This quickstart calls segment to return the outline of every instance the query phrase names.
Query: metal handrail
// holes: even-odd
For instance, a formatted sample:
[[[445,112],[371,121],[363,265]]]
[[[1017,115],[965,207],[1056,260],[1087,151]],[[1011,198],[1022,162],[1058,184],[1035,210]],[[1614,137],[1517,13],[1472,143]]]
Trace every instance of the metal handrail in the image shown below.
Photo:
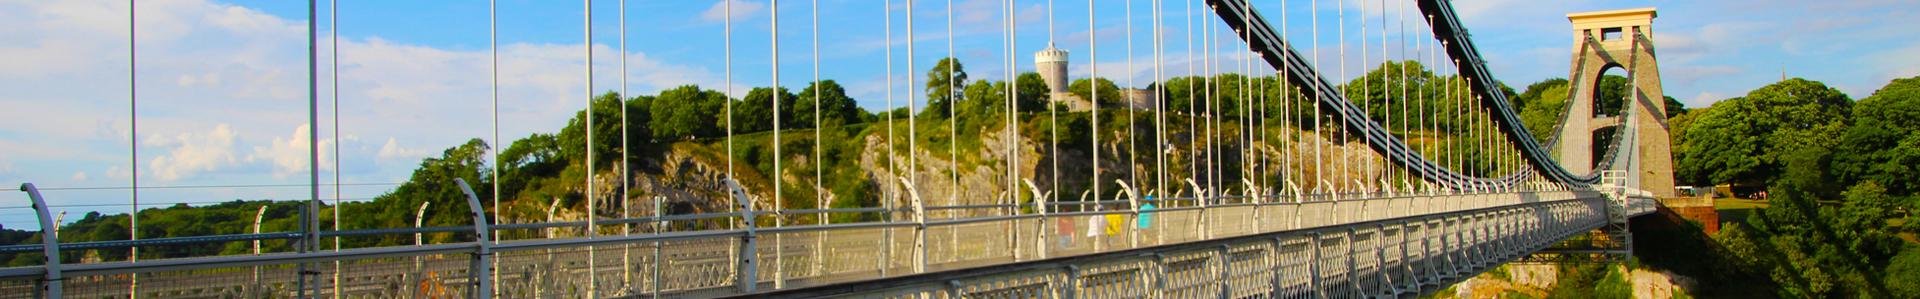
[[[1286,201],[1232,201],[1250,196],[1221,196],[1217,197],[1184,199],[1215,203],[1205,205],[1164,207],[1148,210],[1117,208],[1108,210],[1041,213],[1012,212],[1012,214],[948,219],[921,219],[916,221],[870,222],[843,223],[761,228],[749,226],[742,229],[660,232],[633,235],[514,240],[495,243],[480,239],[469,241],[418,246],[391,246],[316,252],[218,256],[84,264],[65,267],[70,275],[109,275],[155,271],[174,271],[228,267],[238,267],[442,254],[464,254],[476,256],[473,275],[480,275],[494,252],[630,245],[696,240],[742,240],[740,255],[754,257],[752,242],[755,234],[807,233],[868,229],[913,229],[921,234],[931,227],[948,227],[982,223],[1016,223],[1033,219],[1118,215],[1257,208],[1272,206],[1291,206],[1304,207],[1311,204]],[[361,236],[424,233],[484,234],[489,232],[514,229],[564,227],[584,227],[584,222],[566,222],[527,224],[491,224],[476,210],[475,225],[320,232],[324,236]],[[148,239],[134,245],[147,246],[294,238],[300,237],[300,233],[267,233],[183,238]],[[602,223],[641,223],[679,219],[745,219],[761,213],[749,210],[738,212],[627,218]],[[1565,191],[1509,191],[1458,195],[1477,196],[1500,194],[1539,194],[1541,201],[1512,203],[1521,205],[1577,199],[1583,196],[1548,195],[1578,193]],[[0,268],[0,279],[49,276],[55,268],[48,266]],[[1369,197],[1319,202],[1329,204],[1345,202],[1377,202],[1430,196],[1373,194]],[[108,248],[132,243],[111,241],[62,244],[59,249]],[[870,208],[846,209],[792,210],[792,214],[809,214],[825,210],[854,211],[884,211],[903,210],[924,213],[929,208],[885,209]],[[1471,204],[1432,211],[1445,213],[1506,207],[1513,204],[1492,205]],[[1306,230],[1353,225],[1366,222],[1324,222],[1285,230]],[[1128,200],[1076,202],[1068,205],[1111,204],[1137,204]],[[494,287],[475,279],[466,281],[476,289]],[[31,249],[33,245],[14,245],[0,248],[15,250]],[[759,266],[741,265],[740,271],[752,271]],[[748,285],[739,285],[741,292],[754,292]],[[1149,201],[1169,202],[1183,199],[1161,198]],[[1036,202],[1017,206],[1050,205],[1044,202]],[[1223,229],[1233,230],[1245,226],[1219,226]],[[1403,217],[1420,217],[1428,215],[1395,214]],[[995,207],[1010,207],[1015,205],[991,205]]]

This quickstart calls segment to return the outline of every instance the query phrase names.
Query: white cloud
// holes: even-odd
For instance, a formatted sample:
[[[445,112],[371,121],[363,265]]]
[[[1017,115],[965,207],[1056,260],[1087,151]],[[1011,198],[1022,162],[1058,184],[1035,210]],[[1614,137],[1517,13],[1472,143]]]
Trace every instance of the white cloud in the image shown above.
[[[389,138],[380,148],[377,154],[377,157],[384,160],[409,160],[423,158],[427,156],[427,151],[422,149],[407,148],[400,145],[397,140],[393,138]]]
[[[271,164],[275,177],[282,178],[309,170],[309,164],[313,162],[310,145],[310,127],[304,124],[296,127],[288,137],[274,137],[272,142],[264,146],[254,146],[252,152],[246,159],[250,162],[263,162]],[[334,156],[332,145],[335,141],[331,138],[320,139],[319,148],[319,162],[322,170],[333,170],[332,160]]]
[[[304,24],[246,7],[203,0],[139,3],[139,145],[141,177],[165,181],[194,180],[198,183],[228,183],[234,180],[255,181],[269,173],[280,179],[308,170]],[[127,178],[130,171],[107,167],[124,164],[128,150],[126,2],[105,0],[14,2],[0,3],[0,40],[18,41],[0,44],[0,66],[0,107],[0,150],[0,158],[74,167],[6,169],[0,176],[65,178],[84,170],[93,178]],[[332,170],[334,156],[346,158],[341,168],[381,180],[404,176],[417,162],[385,163],[390,158],[418,159],[432,150],[476,137],[491,136],[487,49],[427,46],[372,37],[343,38],[340,44],[341,132],[331,132],[331,87],[321,82],[322,170]],[[578,44],[500,44],[500,136],[508,140],[533,132],[553,131],[584,104],[581,50]],[[683,84],[716,85],[718,74],[705,67],[681,64],[644,53],[626,53],[634,93],[646,93]],[[620,52],[607,45],[595,45],[595,89],[618,90]],[[764,2],[738,2],[735,14],[764,12]],[[333,136],[345,134],[341,155],[333,153]],[[322,52],[321,78],[332,78],[325,60],[331,53]],[[352,135],[366,136],[370,144],[359,143]]]
[[[171,148],[163,154],[150,160],[149,165],[154,176],[163,181],[171,181],[194,176],[201,173],[218,170],[224,167],[235,165],[240,161],[235,155],[234,148],[237,136],[230,125],[222,123],[204,132],[189,132],[170,137],[152,135],[143,143],[149,147]]]
[[[126,179],[130,177],[130,172],[126,169],[119,166],[111,166],[104,171],[104,175],[108,178],[117,180],[122,179]]]
[[[716,3],[701,14],[703,20],[715,22],[725,22],[730,13],[734,22],[739,22],[758,15],[765,8],[765,4],[753,1],[735,0],[724,0]],[[729,11],[728,3],[732,4]]]
[[[1687,108],[1702,108],[1711,106],[1714,103],[1725,99],[1725,96],[1713,92],[1703,91],[1693,96],[1686,98],[1678,98]]]
[[[73,174],[70,179],[75,182],[82,182],[88,180],[88,175],[85,171],[81,171]]]
[[[1874,65],[1874,73],[1868,83],[1873,85],[1866,93],[1859,93],[1849,92],[1857,97],[1864,97],[1893,79],[1911,77],[1920,75],[1920,58],[1913,54],[1920,53],[1920,42],[1892,48],[1867,56],[1868,61],[1879,62]]]
[[[1706,80],[1742,74],[1749,71],[1745,68],[1736,66],[1714,65],[1684,65],[1684,67],[1674,67],[1670,66],[1662,68],[1662,84],[1673,85],[1692,86],[1696,82],[1700,80]]]

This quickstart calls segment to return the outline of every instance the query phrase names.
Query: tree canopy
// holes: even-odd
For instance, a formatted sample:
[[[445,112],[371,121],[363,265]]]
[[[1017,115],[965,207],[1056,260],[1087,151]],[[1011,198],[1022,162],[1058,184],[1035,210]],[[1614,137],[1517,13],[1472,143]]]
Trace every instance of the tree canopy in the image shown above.
[[[796,96],[783,87],[777,91],[779,108],[777,117],[774,105],[776,91],[770,88],[761,87],[752,89],[733,107],[734,117],[734,131],[739,132],[755,132],[772,130],[775,119],[779,119],[783,128],[790,128],[797,123],[794,116],[794,100]]]
[[[1885,187],[1890,193],[1903,195],[1912,194],[1920,188],[1920,76],[1895,80],[1868,97],[1858,102],[1852,111],[1851,124],[1839,140],[1841,145],[1836,148],[1836,172],[1848,181],[1873,181]]]
[[[723,120],[719,117],[728,98],[725,94],[718,91],[703,89],[696,85],[684,85],[663,91],[651,101],[649,108],[650,114],[655,116],[650,119],[648,126],[655,137],[664,140],[677,140],[724,134]]]
[[[843,87],[834,80],[822,80],[810,84],[805,90],[800,93],[794,102],[793,113],[797,122],[791,125],[801,128],[814,128],[814,113],[816,96],[820,103],[824,103],[817,108],[820,112],[820,122],[826,124],[848,124],[859,123],[864,112],[859,108],[853,98],[849,97]]]
[[[1684,132],[1676,132],[1686,142],[1675,148],[1676,176],[1687,182],[1702,183],[1726,182],[1755,185],[1768,184],[1785,170],[1787,156],[1794,150],[1806,148],[1828,148],[1846,127],[1846,121],[1852,110],[1852,102],[1846,95],[1819,82],[1796,78],[1769,85],[1755,90],[1743,97],[1725,100],[1715,104],[1692,120]]]
[[[1091,101],[1098,101],[1098,106],[1105,107],[1122,107],[1126,101],[1124,94],[1112,81],[1104,78],[1082,78],[1072,81],[1069,85],[1069,91],[1084,100]]]
[[[954,97],[963,96],[968,83],[968,77],[963,64],[956,58],[948,57],[940,60],[927,74],[927,79],[924,90],[927,97],[927,103],[928,109],[923,110],[922,115],[940,118],[944,118]]]

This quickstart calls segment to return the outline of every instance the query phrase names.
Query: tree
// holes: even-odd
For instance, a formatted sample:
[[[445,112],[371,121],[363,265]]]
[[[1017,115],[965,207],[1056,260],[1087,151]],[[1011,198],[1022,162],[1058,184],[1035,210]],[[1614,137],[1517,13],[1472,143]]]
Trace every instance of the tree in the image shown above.
[[[593,149],[596,167],[603,165],[612,165],[623,152],[621,145],[622,132],[620,114],[625,105],[621,104],[620,97],[617,93],[608,92],[593,99],[591,103],[593,116]],[[583,109],[575,113],[575,115],[556,136],[560,154],[570,160],[578,160],[585,157],[586,145],[585,117],[589,110]]]
[[[568,166],[567,160],[562,159],[557,141],[554,135],[537,133],[515,141],[505,150],[500,152],[499,163],[501,178],[501,198],[519,198],[518,194],[537,178],[556,176]]]
[[[963,136],[988,128],[992,125],[999,124],[1005,112],[1005,102],[1007,98],[1005,81],[989,81],[983,80],[973,82],[964,90],[965,96],[961,98],[960,104],[956,112],[957,123],[961,127],[955,129]]]
[[[1675,148],[1676,173],[1683,177],[1703,177],[1710,183],[1733,183],[1751,185],[1763,185],[1775,180],[1784,170],[1786,158],[1794,150],[1811,147],[1825,147],[1838,137],[1845,128],[1852,103],[1845,94],[1819,82],[1796,78],[1783,81],[1754,90],[1744,97],[1726,100],[1715,104],[1692,122],[1684,133],[1687,146]]]
[[[1037,72],[1025,72],[1017,76],[1015,82],[1019,111],[1028,112],[1046,111],[1050,97],[1049,90],[1046,86],[1043,78]]]
[[[1690,109],[1689,113],[1679,115],[1669,119],[1670,145],[1672,152],[1678,157],[1679,153],[1692,151],[1692,142],[1685,133],[1693,127],[1697,120],[1710,111],[1710,107]],[[1677,184],[1685,184],[1701,186],[1706,185],[1713,185],[1703,169],[1691,169],[1687,171],[1682,171],[1676,166],[1675,179]]]
[[[1519,110],[1522,122],[1542,145],[1560,133],[1554,131],[1565,118],[1564,114],[1566,105],[1566,101],[1570,88],[1564,79],[1552,79],[1531,85],[1519,98],[1521,102],[1529,103]],[[1558,84],[1553,84],[1557,80]]]
[[[1097,106],[1106,107],[1122,107],[1125,103],[1125,98],[1119,87],[1109,80],[1104,78],[1097,78],[1091,79],[1083,78],[1072,81],[1069,85],[1069,91],[1084,100],[1098,102]]]
[[[1564,88],[1569,85],[1569,80],[1562,78],[1551,78],[1530,84],[1518,96],[1513,98],[1513,103],[1516,110],[1525,110],[1530,107],[1539,103],[1540,100],[1548,99],[1544,93],[1548,90],[1557,87]],[[1565,101],[1564,91],[1557,99],[1561,102]]]
[[[775,99],[774,92],[771,88],[760,87],[750,90],[742,100],[736,102],[733,110],[734,114],[734,131],[738,133],[743,132],[756,132],[772,130],[776,112],[773,105]],[[794,124],[793,107],[796,96],[788,92],[783,86],[777,93],[780,108],[779,115],[784,129]]]
[[[1872,181],[1866,181],[1847,189],[1843,194],[1843,204],[1829,221],[1836,238],[1845,242],[1840,244],[1845,249],[1858,255],[1857,262],[1867,265],[1883,265],[1901,249],[1902,243],[1887,226],[1886,221],[1894,216],[1895,201],[1885,193],[1886,189]]]
[[[1903,196],[1913,195],[1920,190],[1920,169],[1914,166],[1920,164],[1920,76],[1895,80],[1868,97],[1858,102],[1852,112],[1852,124],[1840,139],[1841,145],[1835,154],[1837,174],[1846,182],[1872,181],[1886,187],[1888,193]]]
[[[1670,119],[1689,112],[1684,103],[1681,102],[1671,96],[1664,96],[1664,104],[1665,116]]]
[[[725,94],[711,90],[704,90],[696,85],[684,85],[663,91],[651,101],[649,111],[651,115],[649,126],[655,137],[664,140],[675,140],[706,136],[714,136],[723,133],[721,121],[718,116],[723,115],[723,103],[728,100]]]
[[[1594,98],[1595,106],[1594,113],[1598,115],[1620,115],[1626,99],[1629,95],[1630,89],[1634,87],[1629,78],[1616,75],[1602,75],[1592,91]]]
[[[345,219],[348,223],[347,229],[412,227],[416,211],[421,202],[432,201],[424,224],[428,226],[444,226],[471,225],[472,219],[467,206],[464,193],[458,189],[454,179],[463,179],[474,185],[488,184],[486,163],[489,147],[482,139],[472,139],[464,144],[447,149],[438,157],[423,159],[409,179],[390,192],[376,197],[373,202],[348,206],[345,212],[356,217]],[[402,243],[402,236],[387,234],[371,245],[397,245]],[[443,241],[455,238],[472,238],[468,236],[439,235],[435,241]],[[488,198],[482,198],[482,202],[489,202]],[[405,242],[412,242],[409,235]]]
[[[927,81],[924,89],[928,98],[927,105],[929,109],[923,110],[922,115],[938,118],[944,118],[954,97],[962,96],[967,85],[968,77],[963,64],[956,58],[948,57],[940,60],[927,74]]]
[[[1890,261],[1883,279],[1889,290],[1893,295],[1905,298],[1920,298],[1920,247],[1909,246]]]
[[[865,113],[857,105],[854,99],[848,96],[843,87],[833,80],[823,80],[812,83],[798,95],[794,102],[793,113],[796,122],[790,123],[793,127],[806,128],[815,127],[814,122],[815,99],[824,104],[819,106],[820,116],[820,122],[830,124],[834,123],[845,124],[859,123],[861,115]]]

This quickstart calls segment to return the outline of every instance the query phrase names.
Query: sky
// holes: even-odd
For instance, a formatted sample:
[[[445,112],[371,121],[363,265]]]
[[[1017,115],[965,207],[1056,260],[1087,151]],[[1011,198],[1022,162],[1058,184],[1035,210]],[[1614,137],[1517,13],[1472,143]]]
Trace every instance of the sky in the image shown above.
[[[592,1],[592,65],[588,70],[585,2],[504,0],[497,2],[497,40],[491,40],[488,1],[356,1],[318,3],[316,107],[309,109],[308,8],[302,1],[246,0],[141,0],[130,25],[128,0],[0,0],[0,95],[0,184],[35,183],[68,223],[88,212],[128,212],[136,177],[142,208],[244,199],[305,199],[309,195],[309,131],[320,129],[320,198],[366,201],[407,178],[421,159],[473,138],[514,140],[532,133],[556,131],[594,93],[625,90],[639,95],[690,83],[736,93],[775,82],[796,90],[816,78],[838,80],[869,111],[907,105],[924,70],[949,53],[962,60],[973,79],[998,80],[1009,70],[1032,72],[1032,53],[1051,43],[1072,53],[1072,77],[1100,74],[1124,86],[1145,86],[1161,75],[1272,71],[1258,63],[1246,64],[1243,45],[1193,0],[1162,0],[1157,23],[1152,0],[1057,1],[991,0],[901,0],[731,1],[632,1],[623,9],[617,0]],[[1920,75],[1919,3],[1899,0],[1801,1],[1598,1],[1458,0],[1453,3],[1496,77],[1513,86],[1567,75],[1573,37],[1567,12],[1658,7],[1653,37],[1666,92],[1691,107],[1703,107],[1789,76],[1820,80],[1859,99],[1892,79]],[[1343,81],[1386,59],[1420,56],[1431,48],[1410,0],[1257,1],[1255,9],[1278,25],[1323,74]],[[36,228],[24,192],[0,194],[0,227]],[[490,75],[497,49],[498,85]]]

